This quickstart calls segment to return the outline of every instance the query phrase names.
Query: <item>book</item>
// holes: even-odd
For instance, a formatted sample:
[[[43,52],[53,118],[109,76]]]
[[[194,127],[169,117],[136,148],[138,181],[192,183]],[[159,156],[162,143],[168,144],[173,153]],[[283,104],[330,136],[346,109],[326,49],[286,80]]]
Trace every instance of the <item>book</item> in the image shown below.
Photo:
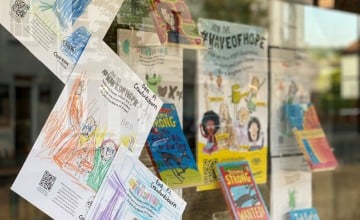
[[[207,190],[219,188],[213,169],[213,165],[218,162],[233,160],[247,160],[250,164],[257,184],[266,183],[267,179],[267,162],[268,140],[267,133],[268,127],[268,79],[266,58],[267,54],[267,38],[265,29],[259,27],[208,19],[199,19],[198,28],[204,40],[204,45],[207,49],[198,51],[197,74],[195,86],[196,96],[196,135],[197,161],[199,169],[204,179],[204,184],[196,188],[200,190]]]
[[[270,219],[268,211],[264,202],[261,194],[253,177],[249,164],[245,159],[241,161],[237,161],[217,163],[215,171],[220,183],[224,196],[225,200],[232,215],[234,219],[245,220],[243,219],[263,220]]]
[[[123,1],[124,0],[108,0],[105,2],[102,0],[79,0],[75,1],[57,0],[3,0],[3,6],[0,10],[0,23],[54,74],[64,83],[67,81],[74,67],[88,43],[90,36],[97,39],[98,43],[102,41],[115,16]]]
[[[337,161],[335,156],[331,148],[324,132],[322,128],[315,108],[313,104],[311,102],[304,104],[287,104],[284,106],[284,110],[289,123],[295,136],[300,148],[304,154],[306,160],[308,164],[312,171],[331,170],[337,168]]]
[[[157,116],[146,142],[146,147],[149,152],[158,175],[162,181],[172,188],[182,188],[196,186],[202,184],[202,178],[197,167],[196,163],[186,138],[181,128],[175,105],[170,103],[164,103]]]
[[[319,216],[316,209],[314,208],[308,208],[306,209],[300,209],[289,211],[287,214],[287,220],[320,220]]]
[[[296,156],[276,157],[271,158],[271,167],[270,207],[271,218],[280,220],[285,219],[288,212],[292,210],[310,208],[312,207],[312,173],[303,155],[300,154]]]
[[[151,127],[163,103],[146,85],[103,41],[95,51],[90,47],[86,47],[74,70],[59,97],[25,162],[12,185],[11,189],[53,218],[68,219],[79,218],[86,215],[87,205],[94,197],[104,179],[118,149],[123,146],[136,157],[140,155]]]
[[[165,220],[170,219],[182,219],[182,214],[186,206],[186,202],[177,195],[174,191],[155,176],[135,157],[128,152],[124,147],[120,147],[108,174],[105,179],[96,196],[85,219],[142,219],[146,220],[155,219],[161,219]]]
[[[198,34],[196,24],[193,20],[190,12],[185,1],[183,0],[146,0],[149,2],[151,15],[155,26],[155,29],[162,44],[170,46],[179,46],[189,48],[202,48],[202,37]]]

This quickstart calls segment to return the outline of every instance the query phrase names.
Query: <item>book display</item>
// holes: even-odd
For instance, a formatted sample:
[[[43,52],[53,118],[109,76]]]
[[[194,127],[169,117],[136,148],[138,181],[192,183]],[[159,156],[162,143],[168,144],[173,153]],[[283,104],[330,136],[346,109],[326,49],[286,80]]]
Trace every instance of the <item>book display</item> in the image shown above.
[[[245,220],[338,220],[358,219],[359,191],[353,184],[359,179],[357,174],[360,151],[352,146],[359,141],[359,99],[350,99],[350,89],[341,87],[352,73],[349,64],[358,58],[356,42],[347,48],[324,48],[322,44],[309,48],[316,38],[308,20],[312,11],[304,5],[295,6],[285,2],[236,1],[144,0],[5,0],[0,10],[0,202],[0,218],[5,220],[34,219],[164,220],[176,219]],[[355,211],[348,214],[344,204]],[[14,69],[4,68],[4,63],[9,63]],[[36,61],[25,61],[30,56]]]

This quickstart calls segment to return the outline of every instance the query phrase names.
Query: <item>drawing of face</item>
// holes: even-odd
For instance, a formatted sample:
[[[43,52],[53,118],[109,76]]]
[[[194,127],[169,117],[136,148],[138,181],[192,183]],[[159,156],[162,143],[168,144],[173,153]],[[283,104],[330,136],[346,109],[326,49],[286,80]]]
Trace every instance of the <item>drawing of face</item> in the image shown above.
[[[257,92],[260,87],[260,82],[258,78],[259,77],[253,76],[251,82],[250,90],[253,92]]]
[[[96,125],[96,123],[93,117],[88,117],[84,125],[82,126],[81,131],[81,135],[86,136],[84,137],[88,137],[93,133],[91,132],[95,131]]]
[[[248,120],[249,118],[249,111],[244,107],[242,107],[238,112],[238,118],[237,118],[239,122],[240,126],[244,126]]]
[[[207,134],[211,135],[215,133],[215,122],[212,120],[208,120],[205,125],[205,129],[207,133]]]
[[[259,139],[260,129],[260,123],[258,119],[254,117],[250,119],[248,126],[248,137],[250,141],[257,141]]]
[[[111,159],[115,154],[117,149],[117,145],[111,140],[108,140],[104,141],[100,149],[101,151],[101,157],[103,161],[107,161]]]

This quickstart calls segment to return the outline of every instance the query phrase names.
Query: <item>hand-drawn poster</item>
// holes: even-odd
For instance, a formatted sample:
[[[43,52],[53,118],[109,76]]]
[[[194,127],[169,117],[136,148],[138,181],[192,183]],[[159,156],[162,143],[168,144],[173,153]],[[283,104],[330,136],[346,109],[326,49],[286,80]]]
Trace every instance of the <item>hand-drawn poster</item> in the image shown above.
[[[272,169],[271,178],[270,203],[270,211],[272,219],[285,219],[286,213],[292,210],[308,208],[312,207],[312,174],[308,167],[308,166],[302,155],[298,156],[276,157],[271,159],[271,171]]]
[[[102,42],[104,36],[122,3],[123,0],[23,0],[3,0],[0,12],[0,23],[32,53],[58,77],[61,81],[65,83],[88,42],[90,36],[97,39],[98,43]]]
[[[98,50],[94,51],[92,47],[86,48],[50,115],[39,135],[30,153],[11,188],[14,191],[55,219],[80,219],[86,214],[88,207],[100,186],[119,146],[125,146],[136,158],[140,155],[151,127],[163,103],[146,85],[106,44],[102,43],[98,46]]]
[[[215,163],[232,160],[248,160],[257,184],[266,182],[267,153],[268,143],[267,133],[268,125],[268,87],[267,64],[267,40],[265,30],[259,27],[206,19],[199,19],[199,30],[204,40],[204,44],[207,50],[199,50],[198,55],[197,94],[197,160],[199,169],[203,175],[205,186],[200,186],[197,190],[218,188],[218,186],[213,169]]]
[[[166,47],[161,45],[157,37],[156,33],[141,31],[122,29],[118,29],[117,33],[118,47],[118,54],[134,71],[146,83],[149,88],[161,98],[164,102],[175,104],[181,122],[182,124],[183,108],[183,49],[176,47]]]
[[[202,39],[197,32],[196,24],[193,20],[190,12],[185,1],[183,0],[147,0],[150,4],[150,9],[153,20],[155,25],[155,29],[162,44],[173,46],[178,46],[190,48],[199,48],[203,47]]]
[[[179,197],[175,192],[154,175],[136,158],[131,155],[121,146],[108,173],[108,174],[98,192],[86,218],[92,220],[105,220],[135,219],[150,220],[154,219],[165,220],[178,220],[182,219],[182,214],[187,203]]]
[[[297,154],[302,153],[285,116],[284,107],[287,104],[298,103],[298,104],[310,102],[311,85],[315,82],[314,78],[316,71],[316,66],[303,51],[288,49],[270,47],[269,52],[271,80],[270,88],[271,94],[270,142],[271,147],[270,152],[271,156],[276,156]]]

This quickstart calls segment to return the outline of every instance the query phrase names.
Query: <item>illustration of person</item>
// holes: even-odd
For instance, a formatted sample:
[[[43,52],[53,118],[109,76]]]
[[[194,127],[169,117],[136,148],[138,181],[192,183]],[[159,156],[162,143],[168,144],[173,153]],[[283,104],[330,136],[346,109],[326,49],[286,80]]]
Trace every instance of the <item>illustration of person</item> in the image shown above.
[[[183,36],[180,32],[180,25],[181,19],[180,17],[181,13],[170,8],[171,7],[167,4],[162,2],[156,4],[156,6],[158,14],[159,14],[166,25],[165,28],[166,33],[167,31],[167,42],[176,43],[187,43],[188,41],[185,36]]]
[[[95,190],[98,191],[100,185],[103,181],[111,163],[115,155],[118,148],[118,145],[113,140],[109,139],[102,141],[100,148],[99,146],[95,151],[95,156],[93,169],[90,171],[86,181],[89,186]]]
[[[79,176],[83,176],[92,170],[93,166],[95,150],[96,146],[96,128],[97,126],[94,118],[90,115],[82,126],[80,132],[74,133],[71,136],[68,140],[58,152],[54,155],[53,159],[56,164],[60,167],[74,172],[75,175]]]
[[[237,141],[237,145],[241,148],[248,145],[248,139],[247,128],[247,124],[250,115],[248,110],[244,107],[243,107],[239,109],[236,116],[237,117],[235,122],[234,125],[236,133]]]
[[[207,138],[207,142],[204,148],[203,147],[203,152],[208,153],[210,154],[218,149],[215,135],[217,132],[219,128],[220,123],[219,116],[213,111],[208,111],[204,113],[200,127],[200,131],[202,136],[206,138]]]
[[[233,148],[235,144],[235,134],[231,116],[230,115],[229,109],[227,104],[223,103],[220,104],[219,112],[220,126],[218,132],[223,137],[222,140],[217,139],[218,146],[221,148],[226,149]]]
[[[248,109],[250,113],[254,112],[256,110],[256,106],[260,104],[257,99],[258,92],[261,87],[265,81],[264,80],[261,84],[259,79],[257,76],[253,76],[250,83],[248,95],[246,99]],[[262,104],[264,104],[263,102]]]
[[[248,123],[248,136],[250,147],[249,151],[257,150],[261,149],[263,147],[263,143],[264,141],[262,136],[261,129],[260,121],[255,117],[251,117]]]

